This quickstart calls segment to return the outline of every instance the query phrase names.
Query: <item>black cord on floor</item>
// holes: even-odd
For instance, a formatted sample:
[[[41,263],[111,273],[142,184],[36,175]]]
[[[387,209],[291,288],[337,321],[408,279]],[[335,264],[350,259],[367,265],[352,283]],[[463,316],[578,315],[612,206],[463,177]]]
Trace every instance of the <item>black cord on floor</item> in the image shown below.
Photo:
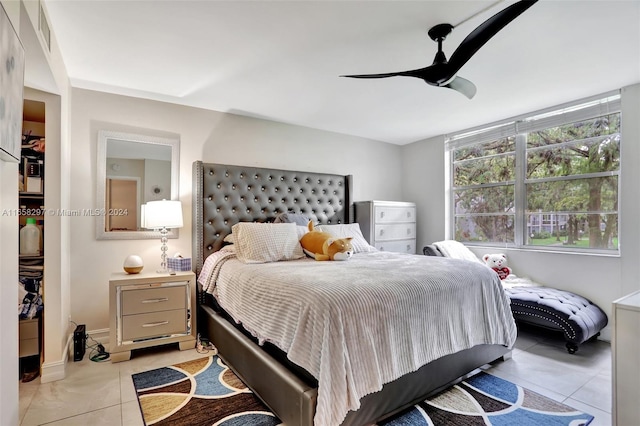
[[[94,362],[102,362],[107,360],[110,358],[110,354],[106,351],[104,346],[100,343],[96,341],[93,337],[87,335],[87,338],[92,340],[94,343],[94,345],[89,345],[87,342],[87,348],[92,350],[89,355],[89,359]]]

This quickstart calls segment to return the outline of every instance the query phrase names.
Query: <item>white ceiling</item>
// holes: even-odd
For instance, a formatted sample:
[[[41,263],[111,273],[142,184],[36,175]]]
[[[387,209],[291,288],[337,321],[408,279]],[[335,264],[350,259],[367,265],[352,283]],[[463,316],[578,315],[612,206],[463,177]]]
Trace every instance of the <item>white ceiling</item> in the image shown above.
[[[90,1],[46,0],[51,28],[56,36],[73,86],[211,109],[358,136],[399,145],[479,125],[612,90],[640,82],[640,1],[575,1],[541,0],[496,35],[458,73],[476,84],[478,91],[472,101],[452,90],[429,86],[419,79],[404,77],[370,80],[339,78],[341,74],[375,73],[406,70],[428,66],[432,61],[438,46],[426,35],[429,28],[442,22],[456,25],[491,5],[495,6],[456,27],[443,44],[447,58],[475,27],[514,1],[404,1],[201,1],[172,0],[156,1]]]

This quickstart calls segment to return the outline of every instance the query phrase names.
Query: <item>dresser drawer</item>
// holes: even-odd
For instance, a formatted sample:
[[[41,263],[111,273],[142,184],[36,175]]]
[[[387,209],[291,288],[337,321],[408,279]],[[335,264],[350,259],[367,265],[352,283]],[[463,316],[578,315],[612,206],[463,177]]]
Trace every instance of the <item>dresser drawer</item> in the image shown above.
[[[188,284],[185,281],[184,285],[143,289],[139,289],[122,291],[122,315],[129,315],[179,309],[185,309],[186,305]]]
[[[375,223],[411,222],[416,222],[416,216],[415,218],[416,211],[415,206],[405,206],[401,207],[385,206],[374,206],[375,214]]]
[[[402,240],[388,241],[384,242],[382,241],[376,242],[375,247],[381,251],[396,252],[403,253],[416,254],[416,242],[414,238],[410,240]]]
[[[185,308],[174,310],[124,316],[122,319],[122,341],[130,341],[170,335],[175,334],[183,334],[187,332],[187,316]]]
[[[397,224],[375,225],[375,241],[385,241],[403,239],[414,239],[416,236],[416,223],[408,223],[406,224]]]

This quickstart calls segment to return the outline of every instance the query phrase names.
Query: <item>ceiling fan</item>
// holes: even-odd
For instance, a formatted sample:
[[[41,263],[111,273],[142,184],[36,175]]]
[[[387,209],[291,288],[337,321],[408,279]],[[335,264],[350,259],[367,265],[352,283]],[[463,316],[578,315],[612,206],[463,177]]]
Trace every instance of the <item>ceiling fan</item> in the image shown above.
[[[530,1],[520,1],[511,5],[497,13],[480,25],[467,36],[453,53],[448,61],[442,49],[442,43],[455,26],[448,24],[440,24],[433,27],[428,31],[429,37],[438,43],[438,49],[432,65],[419,69],[397,72],[377,74],[345,75],[340,77],[361,78],[383,78],[399,76],[404,76],[420,78],[430,85],[449,88],[458,91],[470,99],[476,94],[476,86],[471,82],[456,75],[462,66],[490,39],[509,23],[538,1],[532,0]]]

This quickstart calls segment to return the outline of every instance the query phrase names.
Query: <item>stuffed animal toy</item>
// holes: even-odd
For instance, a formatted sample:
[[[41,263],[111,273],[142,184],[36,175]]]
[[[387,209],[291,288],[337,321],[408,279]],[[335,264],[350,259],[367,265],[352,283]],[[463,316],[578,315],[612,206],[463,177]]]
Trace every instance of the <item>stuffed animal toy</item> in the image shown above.
[[[314,229],[313,222],[310,220],[307,226],[309,231],[300,239],[300,243],[305,253],[319,261],[332,260],[347,260],[353,255],[353,249],[351,243],[352,237],[346,238],[338,239],[328,233],[319,231]]]
[[[503,280],[510,276],[512,272],[511,268],[506,265],[507,261],[505,254],[499,253],[501,254],[485,254],[483,257],[485,264],[491,268],[497,273],[501,280]]]

